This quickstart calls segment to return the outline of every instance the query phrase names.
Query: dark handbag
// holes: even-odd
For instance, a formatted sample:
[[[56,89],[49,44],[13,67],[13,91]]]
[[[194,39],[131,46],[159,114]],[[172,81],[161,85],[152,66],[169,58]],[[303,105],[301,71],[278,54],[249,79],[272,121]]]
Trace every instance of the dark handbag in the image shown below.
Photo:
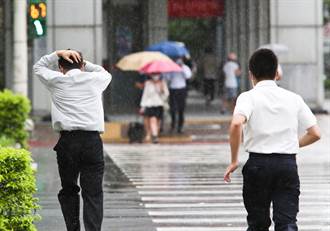
[[[130,122],[128,128],[128,134],[127,134],[129,139],[129,143],[142,143],[145,135],[144,125],[142,123],[136,122]]]

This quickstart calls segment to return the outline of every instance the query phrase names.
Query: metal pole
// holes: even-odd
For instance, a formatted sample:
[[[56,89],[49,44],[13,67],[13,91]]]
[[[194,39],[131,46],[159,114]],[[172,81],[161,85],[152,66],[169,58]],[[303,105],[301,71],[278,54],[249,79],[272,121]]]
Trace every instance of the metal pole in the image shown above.
[[[28,60],[27,37],[27,28],[26,13],[26,9],[27,5],[25,0],[14,0],[14,41],[13,74],[14,72],[13,79],[13,91],[21,94],[27,96],[28,71],[27,64],[28,66]]]

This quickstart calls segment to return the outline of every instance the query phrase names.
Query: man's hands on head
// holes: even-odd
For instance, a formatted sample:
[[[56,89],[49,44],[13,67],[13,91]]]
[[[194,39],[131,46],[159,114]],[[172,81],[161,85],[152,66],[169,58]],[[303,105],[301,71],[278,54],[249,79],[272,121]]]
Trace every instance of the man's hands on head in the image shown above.
[[[74,63],[74,62],[78,63],[81,62],[81,58],[80,54],[76,51],[72,50],[60,50],[56,51],[57,56],[60,57],[61,57],[66,60],[70,62],[70,63]]]

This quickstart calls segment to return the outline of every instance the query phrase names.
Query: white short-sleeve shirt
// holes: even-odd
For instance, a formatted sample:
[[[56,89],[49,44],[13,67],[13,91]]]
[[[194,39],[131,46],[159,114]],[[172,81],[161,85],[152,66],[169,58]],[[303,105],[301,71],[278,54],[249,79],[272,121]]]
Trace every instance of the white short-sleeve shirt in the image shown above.
[[[225,87],[230,88],[237,88],[238,86],[237,80],[236,78],[235,71],[239,69],[239,65],[235,62],[231,61],[227,61],[223,68],[223,71],[225,75]]]
[[[252,152],[268,154],[273,153],[294,154],[298,153],[299,147],[298,129],[302,129],[305,130],[317,124],[316,118],[301,97],[294,93],[277,86],[275,82],[271,80],[259,81],[256,86],[249,91],[243,93],[238,97],[234,112],[234,115],[240,114],[246,117],[246,122],[243,127],[244,139],[244,146],[247,152]]]

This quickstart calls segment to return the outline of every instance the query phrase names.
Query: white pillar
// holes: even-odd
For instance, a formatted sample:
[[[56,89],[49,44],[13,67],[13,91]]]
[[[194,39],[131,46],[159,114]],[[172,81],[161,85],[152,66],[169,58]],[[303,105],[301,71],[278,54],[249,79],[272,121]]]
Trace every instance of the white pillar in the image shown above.
[[[282,86],[301,95],[311,108],[322,108],[324,99],[323,76],[323,41],[322,30],[323,28],[322,7],[323,0],[301,0],[297,1],[279,0],[271,0],[271,5],[270,9],[271,17],[270,23],[271,29],[271,43],[278,43],[286,45],[290,50],[286,54],[278,55],[283,69],[283,77],[281,81]]]
[[[147,25],[148,31],[148,45],[150,45],[168,39],[168,27],[167,29],[168,21],[167,4],[167,0],[149,0],[148,3],[148,27]]]
[[[28,59],[27,54],[28,53],[27,48],[27,28],[26,11],[27,13],[26,5],[26,1],[22,0],[14,0],[14,45],[13,68],[13,91],[21,94],[27,96],[28,69],[27,68]]]

